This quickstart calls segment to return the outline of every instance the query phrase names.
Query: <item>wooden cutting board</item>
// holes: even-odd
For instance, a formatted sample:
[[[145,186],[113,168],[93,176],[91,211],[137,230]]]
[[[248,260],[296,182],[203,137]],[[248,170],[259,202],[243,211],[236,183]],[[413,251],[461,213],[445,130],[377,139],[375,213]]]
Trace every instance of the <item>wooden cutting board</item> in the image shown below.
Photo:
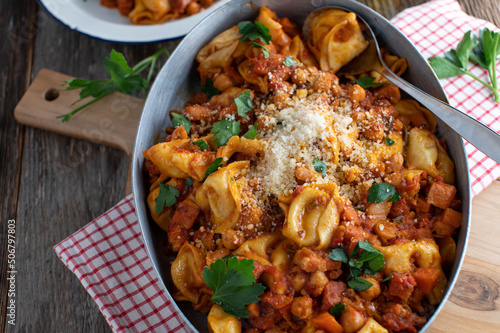
[[[500,296],[500,181],[497,180],[473,200],[469,244],[463,266],[453,293],[433,325],[430,332],[500,332]],[[61,87],[61,81],[73,79],[69,76],[45,69],[37,76],[15,109],[13,114],[19,123],[114,147],[124,151],[131,157],[137,127],[144,102],[144,100],[114,93],[102,99],[74,117],[67,123],[62,123],[56,116],[67,113],[75,108],[71,104],[78,99],[78,91],[60,92],[57,97],[53,92]],[[127,183],[127,194],[131,192],[129,171]]]

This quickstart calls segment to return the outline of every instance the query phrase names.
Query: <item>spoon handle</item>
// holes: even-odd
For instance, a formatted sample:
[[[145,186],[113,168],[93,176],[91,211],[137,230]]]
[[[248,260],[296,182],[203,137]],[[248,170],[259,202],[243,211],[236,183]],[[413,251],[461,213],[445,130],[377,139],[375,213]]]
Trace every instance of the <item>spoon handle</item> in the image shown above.
[[[441,101],[417,88],[401,78],[386,68],[380,72],[385,78],[407,93],[431,111],[435,115],[441,119],[449,125],[451,129],[457,133],[478,149],[498,163],[500,163],[500,135],[475,119],[448,104]]]

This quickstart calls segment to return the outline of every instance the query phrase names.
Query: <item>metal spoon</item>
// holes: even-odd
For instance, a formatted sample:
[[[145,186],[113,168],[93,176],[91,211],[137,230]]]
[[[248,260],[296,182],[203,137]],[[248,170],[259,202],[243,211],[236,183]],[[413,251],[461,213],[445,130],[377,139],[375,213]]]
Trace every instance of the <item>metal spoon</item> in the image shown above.
[[[379,73],[392,83],[407,93],[420,103],[426,107],[458,134],[485,154],[500,164],[500,135],[475,119],[448,104],[437,99],[414,86],[398,76],[389,69],[383,60],[375,35],[371,28],[364,19],[357,15],[357,19],[364,24],[366,28],[363,33],[366,40],[371,44],[362,54],[345,66],[340,69],[338,73],[348,73],[353,75],[368,71],[375,71]],[[304,23],[303,30],[305,38],[308,38],[311,23],[313,18],[323,11],[331,9],[339,9],[349,12],[350,10],[340,7],[329,6],[315,10],[309,14]]]

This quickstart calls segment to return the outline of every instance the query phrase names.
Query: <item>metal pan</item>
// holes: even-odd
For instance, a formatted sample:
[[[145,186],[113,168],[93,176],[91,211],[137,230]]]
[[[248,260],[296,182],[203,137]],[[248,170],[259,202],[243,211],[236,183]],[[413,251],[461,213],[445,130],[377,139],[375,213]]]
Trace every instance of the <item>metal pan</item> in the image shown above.
[[[426,92],[446,102],[446,96],[437,78],[424,58],[404,35],[379,14],[360,3],[350,0],[234,0],[223,6],[207,17],[191,31],[179,45],[159,74],[147,98],[139,125],[132,160],[132,182],[136,211],[142,230],[144,242],[154,268],[158,275],[163,286],[169,292],[173,292],[173,285],[170,273],[170,262],[174,259],[166,256],[163,249],[166,234],[150,218],[146,202],[149,186],[146,174],[143,170],[144,159],[142,153],[146,149],[157,143],[158,139],[165,136],[165,128],[172,125],[167,112],[172,109],[180,110],[187,100],[199,90],[195,59],[198,50],[219,33],[244,20],[253,20],[257,15],[259,6],[268,6],[281,17],[287,17],[301,25],[309,12],[322,6],[337,5],[350,9],[365,19],[375,32],[379,43],[395,55],[407,58],[409,66],[404,78]],[[451,157],[455,164],[458,195],[462,202],[462,212],[464,217],[457,239],[456,257],[452,268],[448,275],[449,283],[442,302],[421,331],[427,331],[447,300],[456,281],[465,254],[470,220],[470,206],[471,202],[468,167],[464,145],[462,139],[438,119],[438,136],[445,139]],[[207,332],[206,316],[193,310],[190,303],[173,301],[182,313],[180,316],[193,331]]]

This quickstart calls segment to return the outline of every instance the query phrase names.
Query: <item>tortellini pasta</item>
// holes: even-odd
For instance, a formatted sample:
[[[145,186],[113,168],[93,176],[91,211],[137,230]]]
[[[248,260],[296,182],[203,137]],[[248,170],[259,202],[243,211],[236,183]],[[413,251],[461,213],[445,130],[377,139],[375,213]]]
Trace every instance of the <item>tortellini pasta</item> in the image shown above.
[[[312,186],[303,188],[297,195],[292,198],[289,204],[281,202],[281,206],[285,212],[285,221],[282,232],[284,236],[301,246],[313,246],[318,249],[326,248],[330,243],[333,234],[339,223],[339,212],[337,207],[338,191],[335,184],[327,184],[327,185],[315,187]]]
[[[189,139],[185,140],[172,140],[174,141],[160,143],[155,145],[149,149],[145,150],[143,154],[145,158],[151,161],[160,169],[162,173],[168,176],[178,178],[184,178],[191,177],[197,180],[202,180],[208,167],[214,161],[215,157],[213,152],[204,152],[196,151],[192,152],[185,149],[190,144]]]
[[[207,318],[208,322],[211,332],[216,333],[241,333],[241,322],[235,317],[231,315],[226,313],[218,304],[214,304],[211,309],[209,313]]]
[[[312,19],[310,26],[310,30],[308,42],[310,48],[318,60],[322,70],[329,70],[336,72],[343,66],[360,54],[368,47],[368,43],[364,38],[361,29],[354,13],[346,13],[345,11],[333,9],[322,12]]]
[[[442,176],[445,182],[449,184],[454,184],[455,179],[454,172],[454,165],[447,153],[435,136],[429,131],[425,129],[412,128],[409,133],[407,153],[407,161],[412,167],[423,170],[433,177]]]
[[[237,162],[232,163],[207,177],[203,184],[198,190],[196,196],[196,202],[202,210],[210,210],[215,226],[214,233],[221,233],[228,228],[234,228],[240,217],[241,211],[241,190],[242,182],[235,181],[235,177],[243,172],[249,165],[248,161]]]
[[[170,1],[166,0],[135,0],[135,5],[133,10],[128,15],[131,20],[133,24],[148,24],[161,22],[168,19],[176,17],[180,14],[176,13],[173,13]]]

